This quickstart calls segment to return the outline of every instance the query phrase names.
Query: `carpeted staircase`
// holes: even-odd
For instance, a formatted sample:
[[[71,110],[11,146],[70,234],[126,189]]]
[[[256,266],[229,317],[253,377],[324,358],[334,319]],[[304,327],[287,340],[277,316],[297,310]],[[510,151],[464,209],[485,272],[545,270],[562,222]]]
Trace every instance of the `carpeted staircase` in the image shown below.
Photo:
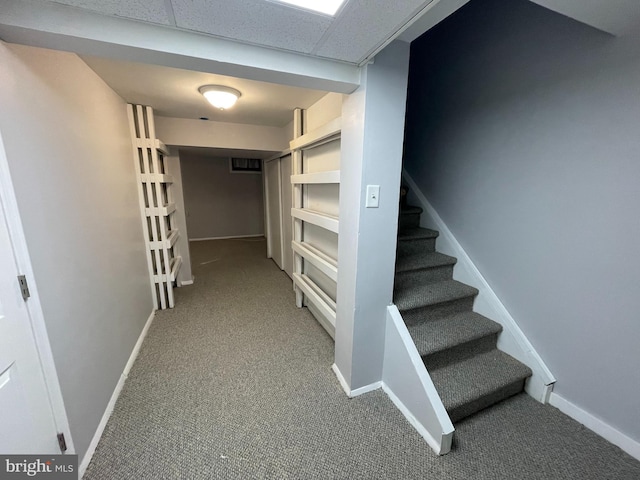
[[[502,329],[501,325],[473,311],[473,302],[479,290],[452,279],[456,258],[436,252],[435,245],[438,232],[419,227],[422,209],[418,207],[403,207],[400,212],[394,294],[394,300],[403,318],[452,421],[456,422],[522,391],[526,379],[532,374],[529,368],[496,348],[497,338]]]

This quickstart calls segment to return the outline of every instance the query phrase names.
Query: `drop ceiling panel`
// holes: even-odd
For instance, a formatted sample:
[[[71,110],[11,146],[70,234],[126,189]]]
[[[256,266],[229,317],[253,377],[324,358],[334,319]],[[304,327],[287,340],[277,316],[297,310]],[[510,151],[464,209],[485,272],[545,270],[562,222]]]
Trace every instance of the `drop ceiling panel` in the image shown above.
[[[117,61],[95,57],[83,56],[82,59],[115,91],[127,102],[152,106],[157,114],[161,116],[194,119],[206,117],[213,121],[283,127],[293,120],[292,112],[295,107],[307,108],[324,96],[325,92],[192,71],[154,65]],[[211,106],[198,91],[199,87],[206,84],[219,84],[235,88],[241,91],[242,95],[234,107],[225,111],[218,110]]]
[[[103,14],[117,16],[159,24],[169,25],[173,24],[166,10],[165,0],[137,0],[133,2],[120,0],[54,0],[58,3],[90,10]]]
[[[391,2],[387,0],[350,0],[346,7],[335,21],[324,41],[312,52],[319,56],[341,60],[354,63],[359,63],[403,26],[427,5],[432,2],[421,0],[405,0],[401,2]]]
[[[244,42],[305,53],[310,53],[332,22],[330,17],[309,13],[301,10],[262,0],[220,0],[213,2],[209,0],[172,0],[176,23],[178,27]]]

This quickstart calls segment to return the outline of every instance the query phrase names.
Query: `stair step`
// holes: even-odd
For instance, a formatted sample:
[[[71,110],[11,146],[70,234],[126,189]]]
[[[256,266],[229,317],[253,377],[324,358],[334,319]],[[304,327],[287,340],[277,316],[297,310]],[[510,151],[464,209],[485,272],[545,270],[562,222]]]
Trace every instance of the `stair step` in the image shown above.
[[[483,409],[501,401],[522,391],[526,380],[532,373],[529,368],[503,352],[495,349],[480,355],[433,370],[429,372],[452,421],[456,422]]]
[[[435,252],[423,252],[398,256],[396,263],[396,273],[406,272],[416,270],[434,268],[442,266],[453,266],[457,262],[457,258]]]
[[[428,370],[440,368],[449,364],[460,361],[496,348],[497,336],[502,330],[502,325],[474,312],[463,312],[443,319],[422,323],[409,327],[409,331],[420,354]]]
[[[448,280],[424,285],[411,285],[394,291],[394,301],[408,326],[425,321],[434,320],[472,309],[474,299],[479,290],[454,280]]]
[[[452,279],[454,266],[457,261],[456,258],[435,252],[427,252],[409,253],[401,254],[399,251],[396,263],[395,290],[407,288],[414,284],[428,284]]]
[[[400,228],[398,234],[398,240],[397,255],[399,256],[409,254],[435,251],[436,240],[439,235],[439,232],[430,229],[415,227],[411,227],[409,228]]]
[[[413,206],[409,206],[400,209],[399,216],[399,229],[419,227],[420,220],[420,216],[422,213],[422,208]]]
[[[398,241],[413,241],[427,239],[434,239],[438,237],[439,233],[438,231],[425,228],[417,227],[412,227],[408,228],[400,229],[398,233]]]

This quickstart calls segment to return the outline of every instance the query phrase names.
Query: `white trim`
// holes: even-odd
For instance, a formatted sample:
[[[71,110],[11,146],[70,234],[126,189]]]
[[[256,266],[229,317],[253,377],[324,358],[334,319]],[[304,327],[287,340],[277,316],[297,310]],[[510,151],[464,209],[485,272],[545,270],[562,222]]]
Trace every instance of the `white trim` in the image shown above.
[[[187,280],[181,281],[179,285],[180,287],[185,286],[193,285],[195,277],[194,278],[193,275],[191,280]]]
[[[517,324],[468,255],[408,173],[403,169],[403,180],[409,185],[410,191],[417,199],[424,211],[421,220],[421,226],[433,228],[440,232],[438,239],[438,251],[454,256],[458,259],[454,272],[454,278],[477,288],[479,292],[474,304],[474,310],[503,325],[503,331],[498,340],[498,348],[512,356],[529,367],[533,371],[533,375],[527,381],[525,388],[528,394],[542,403],[547,403],[556,379]]]
[[[338,275],[337,263],[334,259],[325,254],[311,245],[304,242],[300,243],[301,242],[291,241],[293,251],[301,256],[310,263],[335,282],[337,282],[337,273]]]
[[[112,413],[119,396],[130,371],[138,355],[144,340],[153,321],[155,316],[155,309],[151,313],[133,349],[110,399],[94,435],[82,460],[79,467],[79,478],[83,477],[101,438],[108,421]]]
[[[55,424],[59,433],[64,433],[67,446],[67,453],[75,455],[75,449],[52,351],[48,335],[42,307],[19,211],[3,141],[0,134],[0,208],[4,207],[5,216],[17,266],[20,272],[27,277],[29,283],[30,297],[26,304],[42,370],[44,375]]]
[[[290,141],[290,148],[292,151],[299,150],[305,150],[317,147],[333,140],[337,140],[341,132],[342,118],[339,117],[313,130]]]
[[[291,177],[291,184],[340,184],[340,170],[335,170],[333,171],[325,171],[313,173],[293,175]]]
[[[345,392],[349,398],[353,398],[366,393],[382,388],[383,385],[381,381],[375,382],[371,384],[364,386],[354,390],[351,390],[346,380],[340,371],[338,366],[334,363],[331,368],[335,374],[338,379],[340,384]]]
[[[248,238],[252,238],[265,237],[264,233],[260,234],[249,235],[231,236],[215,237],[195,238],[189,238],[189,242],[193,242],[215,240],[238,239]]]
[[[549,404],[555,407],[563,413],[577,421],[603,438],[617,446],[636,459],[640,461],[640,442],[636,441],[594,415],[577,406],[558,394],[554,392],[550,394]]]
[[[292,208],[291,213],[292,217],[314,225],[318,226],[335,233],[339,233],[339,222],[338,218],[330,215],[302,208]]]
[[[439,455],[445,454],[450,451],[454,431],[443,435],[443,439],[442,443],[438,442],[414,416],[409,409],[383,381],[382,384],[382,389],[415,430],[419,433],[431,448]]]

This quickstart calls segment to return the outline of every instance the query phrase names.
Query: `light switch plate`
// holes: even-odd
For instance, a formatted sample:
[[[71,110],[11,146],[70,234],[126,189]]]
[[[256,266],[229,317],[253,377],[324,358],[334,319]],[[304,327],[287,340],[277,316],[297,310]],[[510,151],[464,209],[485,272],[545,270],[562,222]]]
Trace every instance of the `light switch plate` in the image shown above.
[[[366,200],[366,208],[378,208],[379,204],[380,186],[378,185],[367,185],[367,189],[366,191],[367,195]]]

